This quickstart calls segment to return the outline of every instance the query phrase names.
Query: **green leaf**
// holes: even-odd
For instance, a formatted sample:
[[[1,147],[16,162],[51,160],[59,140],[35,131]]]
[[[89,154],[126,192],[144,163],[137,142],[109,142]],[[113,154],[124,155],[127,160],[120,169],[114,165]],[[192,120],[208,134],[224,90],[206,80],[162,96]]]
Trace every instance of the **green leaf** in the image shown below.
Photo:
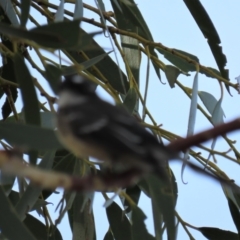
[[[89,200],[85,205],[85,195],[81,193],[76,193],[76,196],[74,200],[71,208],[68,212],[70,221],[72,226],[73,238],[74,239],[84,239],[93,240],[94,238],[95,230],[94,219],[92,211],[90,212],[91,204]]]
[[[238,231],[239,239],[240,237],[240,215],[238,207],[237,207],[233,201],[229,198],[228,199],[228,203],[232,218],[236,227]]]
[[[63,239],[59,230],[57,229],[59,228],[53,229],[56,231],[49,231],[48,227],[45,225],[40,221],[34,217],[29,214],[27,214],[27,215],[23,223],[24,223],[35,237],[34,239],[39,240],[46,240],[44,239],[51,240],[63,240]],[[23,239],[25,240],[25,238],[20,238]],[[19,236],[18,238],[15,239],[19,239]],[[51,236],[50,234],[51,232]]]
[[[130,113],[133,113],[134,109],[135,109],[138,97],[136,92],[135,88],[130,88],[124,100],[123,104],[127,109]]]
[[[57,10],[55,14],[54,21],[55,22],[62,22],[64,19],[64,0],[60,0],[60,3]]]
[[[16,77],[15,76],[14,63],[11,57],[2,55],[2,62],[3,66],[1,68],[1,76],[5,79],[12,82],[17,83]],[[10,20],[8,16],[5,14],[12,14],[12,18],[16,18],[16,14],[12,6],[12,3],[8,4],[9,2],[4,0],[0,0],[0,2],[3,8],[0,8],[1,22],[10,25],[12,24],[18,26],[19,24],[17,18],[16,21],[17,21],[15,24],[13,19]],[[0,96],[1,98],[4,93],[11,95],[14,103],[16,102],[18,96],[18,92],[16,87],[5,86],[1,86],[0,92]],[[3,103],[2,109],[2,113],[3,119],[5,119],[9,116],[12,111],[12,110],[7,97],[6,98],[4,105]],[[5,47],[11,51],[13,51],[13,44],[11,40],[6,36],[1,34],[1,37],[2,43]]]
[[[65,150],[60,150],[62,151],[57,151],[56,155],[55,156],[53,168],[54,170],[66,173],[72,175],[74,171],[74,168],[76,161],[79,161],[73,154]]]
[[[19,22],[17,16],[17,15],[14,9],[11,1],[1,0],[0,0],[0,4],[2,9],[3,9],[4,13],[4,15],[6,15],[11,24],[15,26],[19,26]]]
[[[176,235],[175,218],[175,200],[176,202],[175,196],[172,191],[172,187],[170,183],[164,182],[158,177],[154,175],[148,175],[146,178],[148,185],[149,190],[152,200],[153,203],[156,207],[158,211],[157,213],[155,211],[155,214],[161,214],[163,215],[163,219],[166,225],[167,232],[169,240],[170,239],[175,239]],[[158,226],[159,229],[155,229],[155,232],[161,232],[161,226]]]
[[[80,20],[75,20],[73,21],[66,21],[62,22],[52,23],[35,28],[29,31],[19,28],[0,23],[0,32],[7,35],[17,38],[27,39],[28,40],[33,41],[44,47],[46,47],[55,49],[59,49],[63,48],[70,49],[76,48],[79,44],[80,39],[79,32],[79,26]],[[69,34],[69,29],[71,29],[71,34]]]
[[[131,229],[132,233],[132,240],[154,240],[155,238],[150,234],[148,232],[145,224],[144,221],[146,218],[145,214],[143,212],[140,208],[136,207],[133,207],[132,210],[132,225]]]
[[[207,239],[212,240],[239,240],[238,234],[234,233],[230,231],[223,230],[218,228],[204,227],[199,228],[198,229]]]
[[[126,193],[136,204],[137,206],[141,193],[141,189],[136,185],[131,187],[126,188]],[[127,200],[125,198],[123,204],[125,208],[124,208],[126,213],[130,212],[131,210],[131,206]]]
[[[21,0],[21,16],[20,14],[21,27],[25,27],[26,24],[29,16],[29,13],[31,4],[31,0]]]
[[[20,86],[21,93],[24,106],[24,116],[26,123],[34,125],[40,125],[41,121],[40,120],[39,106],[35,88],[33,84],[33,81],[29,71],[27,67],[24,62],[23,57],[19,56],[21,55],[16,54],[13,59],[14,63],[15,75],[18,82]],[[35,164],[37,159],[38,153],[35,151],[30,151],[29,153],[30,159],[31,164]]]
[[[213,120],[212,118],[214,124],[218,124],[217,123],[220,119],[223,123],[223,118],[225,115],[221,106],[221,102],[217,101],[217,99],[211,94],[207,92],[201,91],[199,91],[198,94],[203,103],[209,112],[212,116]],[[216,117],[216,112],[219,116],[220,117]]]
[[[53,65],[49,64],[45,65],[45,67],[46,70],[44,76],[48,82],[51,87],[51,88],[56,95],[58,94],[58,90],[61,82],[62,69],[59,68]]]
[[[222,76],[223,77],[228,80],[229,80],[228,71],[225,67],[227,63],[227,61],[226,57],[223,53],[222,51],[222,47],[220,46],[221,42],[220,38],[208,14],[203,6],[199,0],[184,0],[184,1],[186,5],[204,36],[206,38],[213,55],[220,71]],[[225,84],[226,87],[229,93],[229,86]]]
[[[193,135],[194,131],[194,129],[196,121],[197,109],[198,91],[198,72],[196,72],[193,83],[192,89],[191,106],[190,104],[189,118],[188,125],[187,136],[189,136]]]
[[[58,150],[55,155],[52,169],[56,171],[65,173],[71,175],[72,175],[74,171],[74,167],[76,163],[76,161],[80,161],[75,156],[66,150]],[[42,191],[43,199],[47,199],[54,191],[48,190],[44,190]]]
[[[111,3],[116,17],[117,23],[119,28],[128,31],[133,32],[148,40],[153,41],[153,38],[149,29],[142,15],[137,6],[133,0],[125,1],[121,1],[121,11],[115,1],[111,0]],[[131,69],[137,82],[139,81],[139,68],[141,60],[140,52],[137,47],[138,45],[138,40],[127,37],[121,37],[122,44],[124,51],[127,51],[127,59],[130,64]],[[155,71],[160,80],[160,74],[159,67],[152,61]],[[159,57],[157,55],[154,51],[154,47],[149,47],[150,53],[157,58]],[[130,55],[132,52],[133,56]]]
[[[83,17],[83,11],[84,7],[83,9],[83,4],[82,0],[76,0],[75,3],[74,15],[73,17],[74,19],[78,19]]]
[[[41,126],[44,128],[49,128],[54,130],[55,126],[55,114],[51,112],[40,112],[41,122]]]
[[[131,239],[131,226],[129,221],[124,213],[120,207],[114,202],[111,205],[106,208],[107,217],[115,240]]]
[[[174,88],[175,87],[175,83],[177,79],[177,78],[181,72],[179,69],[171,65],[166,65],[165,69],[164,70],[166,77],[171,88]]]
[[[81,37],[79,33],[79,28],[80,20],[76,20],[72,21],[68,21],[53,23],[35,28],[31,30],[30,31],[34,39],[31,39],[39,44],[46,47],[57,49],[65,48],[66,49],[72,49],[78,46],[81,39]],[[69,29],[71,29],[71,34],[69,34]]]
[[[22,98],[24,106],[24,114],[26,123],[36,125],[40,125],[41,121],[40,120],[39,106],[35,88],[33,82],[32,78],[28,69],[24,62],[23,57],[19,56],[21,55],[16,54],[13,59],[14,61],[14,66],[16,78],[20,86]]]
[[[191,61],[192,60],[195,62],[199,63],[199,59],[194,55],[191,54],[177,49],[172,49],[171,53],[166,51],[162,49],[157,48],[157,49],[160,53],[164,55],[165,58],[178,68],[182,70],[183,72],[196,71],[196,69],[195,64],[192,64]],[[179,53],[189,58],[189,61],[187,61],[180,57],[174,54],[175,52]]]
[[[98,56],[86,61],[82,63],[81,62],[81,66],[83,66],[83,70],[93,66],[94,65],[106,58],[107,55],[108,57],[108,53],[109,54],[113,51],[110,51],[110,52],[102,54]]]
[[[107,232],[105,235],[103,240],[114,240],[113,236],[110,230],[108,231]]]
[[[0,212],[1,212],[0,216],[0,220],[1,232],[6,238],[11,239],[19,239],[19,236],[21,236],[21,239],[28,240],[36,240],[36,239],[24,225],[20,220],[17,215],[9,200],[8,199],[5,194],[2,187],[0,187],[0,203],[1,201],[0,208]],[[14,232],[13,229],[13,225],[14,227]]]
[[[223,123],[225,121],[223,120],[224,114],[222,108],[222,98],[220,98],[215,107],[212,115],[212,121],[214,125],[218,125]]]
[[[3,65],[1,68],[1,76],[5,79],[14,83],[17,83],[17,80],[15,76],[15,72],[13,59],[12,59],[9,57],[5,56],[4,58],[3,56]],[[8,95],[11,94],[14,103],[15,103],[17,99],[18,95],[18,91],[16,87],[4,86],[3,85],[1,91],[0,96],[2,96],[5,92],[7,96]],[[11,114],[12,110],[8,99],[6,95],[6,99],[5,102],[2,107],[2,115],[4,120]],[[2,44],[8,48],[9,50],[13,50],[13,46],[11,41],[7,38],[4,36],[1,37],[2,41]]]
[[[139,49],[139,44],[138,40],[128,36],[121,36],[121,42],[124,55],[125,59],[126,60],[137,83],[139,84],[140,79],[139,78],[140,69],[141,59],[141,53]]]
[[[61,149],[63,148],[56,136],[54,131],[50,129],[42,128],[37,126],[29,125],[25,125],[20,123],[2,122],[0,124],[0,137],[1,139],[5,139],[9,144],[28,149],[41,150],[52,150]]]
[[[104,60],[99,62],[95,65],[99,70],[104,77],[104,78],[108,80],[110,84],[113,88],[121,93],[125,94],[124,88],[127,92],[129,88],[129,83],[128,83],[126,75],[122,72],[123,81],[124,83],[124,87],[122,86],[122,82],[120,77],[119,74],[119,69],[115,62],[114,62],[110,56],[106,56]],[[88,41],[88,49],[84,49],[84,52],[90,60],[91,59],[106,53],[105,52],[92,38],[92,41]],[[86,60],[82,53],[78,51],[68,51],[69,55],[76,61],[80,64],[81,64],[86,61]],[[102,81],[104,81],[103,77],[96,72],[93,68],[89,68],[88,71]],[[88,35],[84,30],[80,29],[80,34],[83,34]]]
[[[221,73],[217,70],[213,68],[209,67],[207,67],[207,69],[218,75],[220,76],[218,77],[221,77]],[[211,75],[206,71],[204,70],[206,69],[200,69],[200,73],[204,74],[208,77],[215,78]]]

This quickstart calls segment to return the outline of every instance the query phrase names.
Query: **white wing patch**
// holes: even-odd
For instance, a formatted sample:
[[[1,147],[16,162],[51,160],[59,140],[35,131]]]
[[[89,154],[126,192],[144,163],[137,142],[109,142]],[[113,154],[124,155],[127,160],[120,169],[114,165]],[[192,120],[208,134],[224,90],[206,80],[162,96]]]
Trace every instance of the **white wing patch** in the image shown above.
[[[101,118],[94,122],[89,124],[90,125],[86,125],[82,126],[81,127],[78,132],[78,133],[83,134],[85,134],[93,132],[98,130],[102,128],[103,127],[105,127],[108,123],[108,119],[106,118]]]
[[[139,142],[140,144],[142,140],[141,136],[135,134],[130,131],[129,131],[123,127],[117,126],[113,126],[112,129],[113,133],[114,131],[115,133],[114,137],[121,141],[124,144],[139,154],[144,154],[146,153],[146,149],[140,146],[138,146]]]
[[[59,94],[58,104],[59,108],[66,107],[70,107],[86,103],[88,101],[88,97],[83,96],[76,94],[73,93],[69,91],[64,91]]]

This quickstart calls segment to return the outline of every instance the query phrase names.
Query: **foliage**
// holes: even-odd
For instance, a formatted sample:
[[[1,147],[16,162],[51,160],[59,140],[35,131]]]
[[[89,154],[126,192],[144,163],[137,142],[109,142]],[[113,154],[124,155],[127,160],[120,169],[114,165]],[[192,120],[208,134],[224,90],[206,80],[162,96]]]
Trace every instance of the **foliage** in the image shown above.
[[[4,150],[21,150],[20,156],[29,159],[30,166],[37,165],[30,172],[13,160],[8,163],[0,157],[1,174],[0,203],[0,217],[1,239],[18,239],[20,235],[22,239],[62,239],[61,232],[57,225],[64,215],[68,214],[70,224],[74,239],[97,239],[94,220],[94,213],[90,210],[94,192],[87,192],[66,191],[60,204],[59,218],[54,224],[48,211],[47,200],[57,186],[73,190],[66,184],[57,183],[54,187],[50,187],[41,174],[47,177],[56,173],[49,170],[65,173],[69,176],[81,177],[91,175],[95,168],[93,162],[78,158],[63,148],[56,137],[53,120],[56,106],[56,95],[61,75],[74,72],[83,73],[112,96],[117,104],[122,104],[149,129],[153,132],[160,141],[165,140],[171,142],[178,138],[176,134],[168,131],[157,124],[146,105],[149,79],[150,64],[153,65],[156,76],[162,81],[160,73],[164,73],[171,88],[178,87],[188,96],[191,102],[188,127],[188,137],[193,134],[197,109],[215,126],[223,123],[224,112],[221,106],[225,84],[227,91],[236,90],[238,86],[229,81],[228,72],[225,68],[226,58],[219,45],[221,41],[211,20],[206,11],[198,0],[183,0],[195,20],[199,28],[207,39],[218,69],[207,67],[201,64],[196,56],[178,49],[170,48],[154,41],[147,23],[133,0],[111,0],[112,11],[107,11],[102,0],[97,1],[98,8],[84,3],[80,0],[69,0],[65,2],[73,6],[73,11],[65,9],[64,0],[59,3],[39,0],[16,0],[8,1],[0,0],[0,25],[1,41],[0,46],[2,61],[0,80],[0,98],[5,98],[2,108],[2,120],[0,124],[0,142]],[[189,228],[197,229],[208,239],[238,239],[240,234],[221,229],[204,226],[197,228],[184,221],[174,208],[177,204],[178,188],[173,171],[169,170],[172,185],[166,185],[154,176],[148,176],[140,180],[133,186],[118,190],[112,188],[110,192],[115,192],[121,197],[124,210],[108,196],[108,192],[102,192],[108,206],[105,211],[110,225],[104,239],[155,239],[160,240],[167,235],[169,240],[175,239],[179,222],[190,238],[194,239]],[[220,155],[237,163],[240,156],[232,141],[224,135],[224,139],[235,154],[235,159],[226,153],[215,150],[216,137],[213,141],[211,149],[201,145],[197,147],[210,153],[208,158],[201,156],[195,148],[184,152],[184,159],[192,158],[218,179],[224,180],[222,186],[229,205],[229,211],[238,230],[240,218],[239,211],[240,202],[239,193],[225,183],[231,179],[209,159],[215,159],[215,155]],[[144,192],[151,200],[153,213],[155,237],[148,232],[144,222],[146,217],[138,205],[139,198]],[[198,90],[198,80],[199,72],[217,80],[221,89],[221,96],[218,100],[210,93]],[[99,34],[104,35],[123,61],[125,69],[121,67],[113,53],[105,51],[100,42],[93,39]],[[140,92],[140,73],[142,56],[147,59],[147,68],[146,85],[144,92]],[[185,86],[178,80],[179,74],[189,77],[189,72],[195,72],[192,89]],[[83,9],[87,9],[100,17],[99,21],[83,16]],[[28,213],[34,210],[45,218],[45,225]],[[80,27],[80,22],[96,28],[94,32],[87,32]],[[19,193],[13,189],[16,177],[18,179]],[[53,90],[47,90],[45,79]],[[35,13],[41,13],[41,19],[35,17]],[[18,177],[9,174],[12,170]],[[16,104],[21,95],[22,102]],[[42,102],[42,96],[47,102]],[[64,178],[65,174],[58,177]],[[143,114],[139,113],[143,108]]]

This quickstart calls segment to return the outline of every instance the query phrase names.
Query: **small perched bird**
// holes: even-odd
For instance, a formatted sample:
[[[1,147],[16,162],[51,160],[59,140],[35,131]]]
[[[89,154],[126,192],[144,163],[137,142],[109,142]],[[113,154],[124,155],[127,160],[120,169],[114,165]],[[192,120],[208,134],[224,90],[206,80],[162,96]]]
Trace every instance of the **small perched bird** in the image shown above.
[[[66,76],[59,89],[59,96],[57,116],[57,130],[60,141],[72,152],[79,157],[85,157],[90,156],[106,162],[110,162],[112,166],[121,169],[137,169],[144,172],[153,172],[161,176],[166,175],[167,160],[171,158],[176,158],[177,154],[172,152],[158,142],[156,138],[142,126],[138,122],[135,118],[128,113],[122,106],[115,106],[103,100],[95,93],[96,85],[84,77],[77,75]]]

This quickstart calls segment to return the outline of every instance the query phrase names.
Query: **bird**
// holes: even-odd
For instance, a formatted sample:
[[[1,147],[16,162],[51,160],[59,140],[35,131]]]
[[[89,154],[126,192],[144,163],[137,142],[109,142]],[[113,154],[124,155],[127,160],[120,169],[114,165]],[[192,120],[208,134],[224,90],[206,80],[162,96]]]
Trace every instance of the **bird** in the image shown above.
[[[123,106],[114,105],[100,98],[96,93],[96,87],[98,86],[85,76],[75,74],[66,76],[59,86],[58,107],[56,116],[57,134],[60,141],[66,148],[79,157],[92,157],[109,164],[120,171],[131,169],[136,169],[145,173],[153,173],[166,178],[168,163],[168,159],[177,158],[178,154],[170,150],[162,144],[160,144],[154,135],[140,124]]]

